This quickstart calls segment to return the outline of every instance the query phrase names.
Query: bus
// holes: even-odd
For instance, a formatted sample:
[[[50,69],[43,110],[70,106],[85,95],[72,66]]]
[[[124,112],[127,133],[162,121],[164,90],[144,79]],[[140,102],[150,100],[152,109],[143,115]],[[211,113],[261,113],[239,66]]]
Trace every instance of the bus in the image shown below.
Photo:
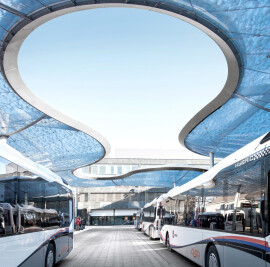
[[[135,213],[134,213],[133,217],[135,217],[134,223],[134,227],[140,231],[141,231],[142,223],[142,210],[141,208]]]
[[[155,202],[157,198],[156,197],[153,201],[146,204],[145,205],[142,210],[142,217],[141,230],[145,233],[143,234],[149,235],[149,231],[150,227],[154,224],[155,216],[155,207],[153,203]]]
[[[150,237],[150,239],[159,239],[160,237],[160,231],[163,224],[170,220],[170,213],[165,211],[163,207],[162,206],[162,200],[164,199],[165,195],[166,194],[164,194],[159,197],[155,198],[152,202],[146,204],[143,209],[142,216],[142,228],[144,233]]]
[[[73,248],[73,234],[74,230],[73,209],[73,197],[72,190],[63,179],[43,166],[35,163],[24,156],[1,140],[0,141],[0,244],[1,266],[42,266],[51,267],[68,255]]]
[[[270,141],[270,132],[254,141],[222,160],[208,171],[182,186],[173,188],[167,194],[169,198],[162,200],[162,207],[171,213],[173,220],[162,227],[160,234],[162,243],[167,246],[169,250],[173,250],[183,255],[201,266],[227,267],[232,266],[270,266]]]

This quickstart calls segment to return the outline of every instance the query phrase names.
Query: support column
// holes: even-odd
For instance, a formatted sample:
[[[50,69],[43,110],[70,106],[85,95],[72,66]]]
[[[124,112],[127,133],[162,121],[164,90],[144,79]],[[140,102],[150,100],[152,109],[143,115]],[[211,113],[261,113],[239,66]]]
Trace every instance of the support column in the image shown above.
[[[210,168],[211,168],[215,165],[214,162],[214,153],[212,152],[210,152]]]
[[[75,209],[74,213],[76,214],[74,214],[75,218],[77,217],[78,203],[78,189],[76,186],[75,191],[75,202],[74,200],[75,204],[74,202]]]

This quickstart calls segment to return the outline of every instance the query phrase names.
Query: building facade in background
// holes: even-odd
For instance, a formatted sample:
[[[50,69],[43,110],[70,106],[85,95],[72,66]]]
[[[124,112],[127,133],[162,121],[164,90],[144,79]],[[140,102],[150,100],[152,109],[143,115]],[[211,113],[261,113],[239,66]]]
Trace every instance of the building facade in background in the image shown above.
[[[133,214],[137,212],[138,209],[143,207],[147,203],[164,193],[168,192],[169,188],[157,188],[137,186],[117,186],[113,187],[80,188],[74,189],[74,193],[77,189],[77,199],[78,215],[86,220],[89,225],[112,225],[131,224],[133,221]]]

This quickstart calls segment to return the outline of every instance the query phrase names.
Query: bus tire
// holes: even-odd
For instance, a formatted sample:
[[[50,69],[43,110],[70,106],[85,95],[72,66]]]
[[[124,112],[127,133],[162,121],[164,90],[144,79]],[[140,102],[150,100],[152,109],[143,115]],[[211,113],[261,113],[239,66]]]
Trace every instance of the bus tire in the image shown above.
[[[152,236],[153,227],[151,226],[149,229],[149,239],[152,240],[153,239]]]
[[[217,249],[216,248],[214,245],[211,245],[208,250],[207,252],[206,263],[206,267],[210,267],[208,266],[215,267],[220,267],[220,261]]]
[[[55,264],[55,249],[53,244],[51,243],[50,242],[47,248],[45,260],[45,267],[53,267]]]
[[[166,238],[166,243],[167,249],[171,252],[172,252],[172,248],[170,244],[170,240],[169,233],[167,233]]]

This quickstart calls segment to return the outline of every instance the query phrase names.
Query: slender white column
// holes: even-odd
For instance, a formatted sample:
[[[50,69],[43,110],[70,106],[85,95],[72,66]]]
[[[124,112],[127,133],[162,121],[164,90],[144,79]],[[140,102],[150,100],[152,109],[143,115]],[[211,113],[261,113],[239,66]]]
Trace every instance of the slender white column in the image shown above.
[[[215,165],[214,162],[214,153],[212,152],[210,152],[210,168],[211,168]]]

